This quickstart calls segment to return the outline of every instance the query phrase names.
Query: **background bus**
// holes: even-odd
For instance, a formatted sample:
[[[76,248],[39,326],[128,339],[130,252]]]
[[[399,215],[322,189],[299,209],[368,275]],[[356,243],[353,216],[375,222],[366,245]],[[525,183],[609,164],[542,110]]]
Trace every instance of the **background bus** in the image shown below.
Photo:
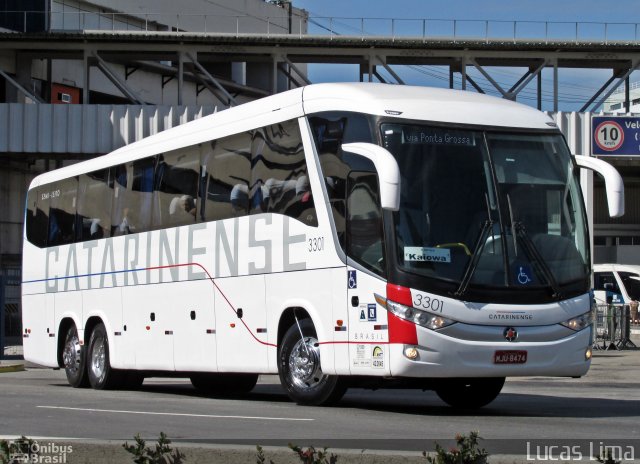
[[[512,102],[467,92],[376,84],[318,84],[268,97],[174,128],[95,159],[40,175],[29,188],[25,226],[23,277],[23,318],[25,359],[52,367],[64,367],[70,384],[98,388],[138,387],[146,375],[188,375],[195,387],[218,395],[251,391],[259,374],[278,373],[290,398],[304,405],[336,402],[349,386],[432,388],[452,406],[481,407],[496,398],[507,376],[543,375],[580,376],[588,371],[591,347],[590,242],[576,164],[600,172],[606,179],[611,215],[623,214],[622,183],[618,173],[603,161],[572,156],[554,122],[541,112]]]

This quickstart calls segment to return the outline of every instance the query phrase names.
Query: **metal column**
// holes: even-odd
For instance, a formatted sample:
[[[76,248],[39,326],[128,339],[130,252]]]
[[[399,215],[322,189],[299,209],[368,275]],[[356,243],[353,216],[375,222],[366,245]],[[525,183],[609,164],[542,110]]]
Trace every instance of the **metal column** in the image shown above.
[[[4,359],[5,341],[5,290],[6,280],[4,276],[0,274],[0,359]]]
[[[177,94],[178,100],[178,104],[179,106],[183,105],[183,99],[184,77],[184,56],[183,52],[179,52],[178,55],[178,96]]]
[[[557,58],[553,63],[553,110],[554,112],[558,112],[558,67]]]
[[[625,108],[625,112],[628,113],[630,112],[630,77],[628,74],[625,80],[625,102],[624,104]]]
[[[463,57],[461,61],[461,74],[462,78],[461,89],[466,91],[467,87],[467,72],[466,68],[467,62],[467,58]]]
[[[90,59],[88,51],[85,50],[83,54],[83,90],[84,88],[83,95],[83,104],[90,104],[90,71],[91,67],[89,61]]]
[[[537,108],[538,110],[542,110],[542,73],[540,72],[537,76]]]

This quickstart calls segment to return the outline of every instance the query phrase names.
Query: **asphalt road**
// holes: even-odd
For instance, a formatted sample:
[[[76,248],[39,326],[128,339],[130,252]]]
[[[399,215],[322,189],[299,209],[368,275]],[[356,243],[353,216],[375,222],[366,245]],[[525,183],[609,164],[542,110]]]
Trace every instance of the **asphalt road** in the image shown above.
[[[175,441],[206,444],[285,445],[290,442],[337,448],[400,450],[415,450],[433,449],[434,440],[441,442],[452,439],[456,434],[477,430],[495,452],[513,455],[523,451],[525,440],[560,441],[568,443],[572,440],[612,441],[635,444],[640,455],[640,351],[596,352],[590,373],[582,379],[530,378],[508,380],[502,394],[489,406],[474,412],[457,412],[448,407],[432,392],[383,390],[379,391],[351,390],[337,406],[328,408],[298,406],[288,400],[274,377],[263,377],[252,393],[240,399],[214,399],[198,394],[186,379],[146,379],[141,391],[99,391],[69,388],[63,371],[33,368],[18,372],[0,374],[0,436],[50,437],[59,440],[82,438],[94,440],[130,440],[137,433],[144,437],[155,438],[162,431]]]

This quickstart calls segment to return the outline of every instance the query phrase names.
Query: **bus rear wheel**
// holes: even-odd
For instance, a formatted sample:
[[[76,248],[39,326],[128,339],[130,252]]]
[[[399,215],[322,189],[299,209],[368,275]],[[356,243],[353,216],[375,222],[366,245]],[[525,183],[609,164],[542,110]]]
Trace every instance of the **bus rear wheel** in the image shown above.
[[[109,347],[106,329],[103,323],[99,323],[95,327],[92,332],[87,353],[87,370],[89,382],[93,388],[99,390],[114,389],[121,385],[122,381],[122,372],[111,368],[109,352]]]
[[[493,401],[500,394],[505,382],[505,377],[500,378],[461,378],[443,379],[435,390],[437,394],[444,402],[453,407],[459,409],[475,409],[483,407]]]
[[[69,384],[75,388],[83,388],[89,386],[85,357],[86,349],[80,343],[76,326],[72,324],[66,333],[62,356],[66,376]]]
[[[258,378],[258,374],[228,374],[206,373],[200,373],[198,374],[193,374],[190,378],[192,384],[198,391],[215,396],[234,396],[249,393],[256,385]]]
[[[346,391],[346,384],[339,376],[327,375],[322,372],[320,358],[320,351],[315,329],[311,320],[307,318],[295,323],[288,329],[283,338],[278,352],[278,370],[281,383],[290,398],[297,403],[303,405],[327,405],[339,401]]]

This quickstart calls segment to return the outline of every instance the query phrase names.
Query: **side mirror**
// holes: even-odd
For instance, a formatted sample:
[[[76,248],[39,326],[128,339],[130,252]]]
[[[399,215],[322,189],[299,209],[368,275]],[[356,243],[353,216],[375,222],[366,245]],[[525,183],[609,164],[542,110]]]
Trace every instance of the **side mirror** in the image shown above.
[[[622,178],[616,169],[608,163],[602,160],[593,157],[582,155],[573,155],[576,162],[579,167],[591,170],[598,173],[604,179],[605,183],[609,213],[610,217],[619,217],[624,215],[624,186]]]
[[[378,174],[380,186],[380,193],[381,207],[388,210],[395,211],[399,210],[400,196],[400,185],[401,181],[398,163],[390,152],[380,146],[369,143],[351,143],[342,145],[342,150],[360,155],[372,161]]]

